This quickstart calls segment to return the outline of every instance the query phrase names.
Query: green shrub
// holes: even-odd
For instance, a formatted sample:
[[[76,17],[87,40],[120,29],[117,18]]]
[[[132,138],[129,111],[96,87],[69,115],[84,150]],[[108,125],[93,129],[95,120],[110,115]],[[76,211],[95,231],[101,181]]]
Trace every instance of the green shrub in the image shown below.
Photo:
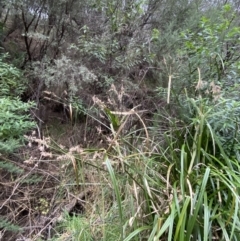
[[[179,41],[181,46],[178,52],[178,60],[179,68],[175,83],[175,90],[180,89],[181,92],[186,87],[188,91],[188,94],[194,96],[196,93],[196,88],[199,77],[202,79],[201,90],[201,94],[204,95],[212,83],[220,86],[224,90],[228,90],[228,95],[232,93],[228,89],[238,83],[239,67],[239,58],[238,54],[240,29],[237,22],[237,14],[233,8],[228,4],[227,4],[218,12],[218,16],[212,19],[206,16],[202,17],[198,25],[197,29],[191,30],[189,29],[182,31]]]
[[[0,151],[12,152],[15,148],[19,147],[19,145],[23,143],[24,138],[24,134],[31,129],[35,127],[34,121],[30,121],[30,117],[26,114],[29,110],[29,109],[35,105],[32,103],[24,103],[17,98],[16,99],[12,99],[8,97],[0,98]]]
[[[236,129],[232,135],[231,129],[233,129],[230,123],[240,124],[232,114],[226,107],[227,101],[221,101],[215,106],[205,100],[200,98],[195,100],[191,99],[187,99],[189,106],[195,109],[195,115],[185,128],[176,128],[171,132],[166,133],[166,139],[168,142],[168,146],[167,150],[163,150],[163,157],[170,165],[168,171],[168,186],[171,187],[168,191],[171,196],[169,203],[169,212],[163,216],[164,221],[159,229],[153,229],[153,234],[157,238],[168,235],[168,240],[202,240],[239,240],[240,223],[239,216],[239,188],[240,184],[239,173],[240,167],[237,152],[229,153],[229,147],[233,146],[225,143],[232,139],[239,139],[239,133]],[[222,131],[226,132],[229,128],[228,136],[223,134],[218,127],[225,123],[230,126]],[[163,217],[158,216],[157,220]],[[223,116],[223,110],[225,111]]]
[[[20,100],[20,96],[23,92],[26,87],[26,82],[23,78],[21,71],[9,64],[3,61],[7,55],[0,56],[0,152],[12,152],[22,144],[24,139],[24,134],[35,126],[34,122],[33,122],[28,114],[29,109],[34,107],[34,103],[30,102],[29,103],[25,103]]]
[[[6,220],[1,218],[0,219],[0,226],[1,230],[3,228],[8,231],[11,231],[16,232],[21,231],[21,228],[18,226],[12,224]]]
[[[23,76],[22,72],[11,64],[7,63],[6,60],[8,56],[7,54],[0,55],[0,97],[14,97],[21,96],[21,95],[26,87],[26,81],[23,77]]]

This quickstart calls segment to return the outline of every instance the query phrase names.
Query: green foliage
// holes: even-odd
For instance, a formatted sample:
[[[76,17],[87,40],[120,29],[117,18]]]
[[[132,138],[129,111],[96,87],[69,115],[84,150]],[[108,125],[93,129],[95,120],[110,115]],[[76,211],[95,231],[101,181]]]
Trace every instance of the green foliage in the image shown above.
[[[73,99],[80,89],[81,91],[85,83],[92,84],[97,81],[97,77],[94,72],[90,70],[78,60],[76,60],[64,55],[60,58],[55,60],[53,65],[48,58],[44,59],[40,62],[34,62],[34,70],[33,75],[39,78],[46,85],[49,90],[53,90],[53,93],[57,95],[57,97],[61,99],[61,97],[66,90],[69,99]]]
[[[6,170],[11,173],[19,174],[23,173],[24,170],[18,167],[12,163],[10,162],[4,161],[0,161],[0,169],[2,169]],[[9,147],[7,145],[6,147],[4,146],[5,147],[0,146],[1,149],[6,149],[8,150],[8,152],[11,152],[15,149],[7,149]],[[10,143],[11,145],[11,142]]]
[[[132,11],[126,12],[130,15],[123,18],[114,0],[106,5],[106,16],[113,16],[109,21],[105,31],[96,34],[86,25],[81,29],[82,33],[77,46],[84,58],[92,62],[97,63],[101,72],[106,67],[124,72],[145,61],[155,63],[162,53],[166,53],[178,40],[180,44],[171,49],[170,53],[174,55],[177,48],[176,59],[169,57],[164,59],[167,71],[172,78],[168,88],[168,94],[172,91],[178,97],[172,100],[175,105],[179,105],[176,115],[180,113],[176,118],[166,117],[168,130],[158,138],[157,134],[159,130],[155,131],[151,140],[148,134],[149,129],[144,126],[147,138],[140,137],[130,141],[129,135],[135,136],[135,132],[128,135],[120,132],[110,140],[110,148],[104,151],[104,162],[109,173],[109,178],[104,172],[104,177],[113,191],[113,202],[112,206],[117,205],[118,212],[109,209],[109,213],[118,217],[118,222],[113,224],[118,226],[119,240],[192,240],[239,240],[240,223],[239,216],[239,185],[240,181],[239,174],[240,169],[239,160],[239,111],[238,82],[239,66],[237,53],[240,30],[235,21],[237,15],[230,5],[225,5],[218,13],[218,17],[214,19],[204,16],[198,21],[197,28],[177,29],[174,21],[168,20],[169,26],[149,29],[145,33],[144,40],[139,44],[139,39],[124,36],[121,31],[126,19],[136,20]],[[119,127],[119,120],[109,109],[105,108],[105,113],[114,128]],[[185,4],[181,9],[182,13],[191,13]],[[86,227],[89,236],[82,238],[87,240],[92,237],[90,228]],[[167,43],[159,51],[155,53],[154,49],[161,48],[159,43]],[[133,36],[142,36],[138,31],[132,31]],[[184,16],[176,13],[176,8],[174,12],[179,18]],[[169,13],[172,8],[168,8],[165,13]],[[179,38],[179,29],[182,33]],[[138,17],[142,16],[140,11]],[[164,29],[168,34],[163,33]]]
[[[22,72],[16,68],[4,61],[4,58],[8,55],[4,55],[0,57],[0,169],[5,173],[10,173],[12,177],[17,174],[18,175],[23,173],[23,169],[19,168],[7,159],[5,157],[1,157],[2,154],[7,154],[12,153],[24,143],[24,135],[28,131],[35,127],[35,123],[31,119],[28,113],[30,109],[35,106],[33,102],[25,103],[20,100],[20,97],[26,87],[26,82],[23,78]],[[20,232],[21,228],[4,219],[0,219],[0,228],[4,231],[16,232]],[[32,180],[28,182],[33,184],[33,177]]]
[[[110,122],[113,127],[113,128],[116,132],[120,126],[120,121],[118,117],[114,114],[107,108],[104,108],[104,111],[108,118]]]
[[[66,214],[64,219],[58,227],[60,229],[61,229],[65,231],[66,229],[67,233],[62,235],[63,237],[66,236],[70,239],[68,240],[81,241],[90,241],[95,240],[92,238],[91,231],[90,227],[91,228],[90,224],[86,218],[85,217],[77,216],[72,216],[72,217]],[[53,239],[51,239],[56,241],[58,240],[62,240],[61,235],[62,234],[59,234],[59,238],[57,237]]]
[[[89,61],[99,62],[98,67],[98,75],[103,77],[107,74],[103,72],[107,70],[101,65],[106,63],[110,71],[115,71],[120,75],[119,71],[128,70],[142,63],[146,58],[144,55],[144,45],[137,43],[138,39],[126,36],[120,31],[126,31],[119,28],[124,28],[120,25],[116,25],[120,32],[113,33],[110,31],[106,32],[99,36],[92,33],[87,26],[82,27],[82,32],[76,47],[72,46],[73,49],[78,49],[81,54]],[[99,84],[105,86],[108,84],[104,82]],[[129,30],[131,35],[133,35],[133,30]]]
[[[190,240],[190,238],[204,240],[213,240],[217,237],[221,240],[239,240],[240,221],[238,208],[240,203],[238,199],[239,193],[239,178],[237,174],[240,169],[239,163],[236,160],[237,155],[231,157],[226,154],[227,148],[219,140],[219,134],[214,131],[210,123],[213,118],[215,123],[221,121],[220,112],[218,116],[212,107],[203,106],[201,101],[192,102],[197,110],[196,116],[192,121],[191,125],[187,128],[185,133],[177,131],[175,142],[169,143],[169,150],[163,154],[169,163],[173,165],[169,167],[170,182],[169,184],[172,188],[171,208],[161,228],[155,233],[156,237],[162,236],[168,228],[171,235],[168,236],[168,240],[172,240],[172,236],[176,240]],[[175,150],[180,150],[177,154]],[[181,136],[185,136],[184,140]]]
[[[93,25],[91,22],[87,22],[81,27],[77,44],[72,44],[71,49],[77,50],[87,67],[94,65],[95,70],[97,66],[97,73],[95,73],[99,78],[98,84],[102,87],[108,87],[112,76],[115,81],[121,78],[127,78],[129,71],[142,64],[147,63],[148,59],[147,36],[143,36],[143,32],[141,30],[144,20],[144,16],[145,12],[144,7],[145,1],[129,2],[120,2],[113,0],[109,1],[96,2],[91,6],[101,18],[96,19],[97,25]],[[145,33],[148,35],[150,31],[146,29]]]
[[[236,51],[239,47],[239,36],[240,30],[237,24],[237,16],[235,10],[229,5],[224,5],[221,10],[216,11],[217,18],[212,18],[204,16],[201,19],[197,29],[182,31],[180,39],[180,47],[177,53],[175,62],[173,61],[169,68],[171,70],[171,66],[178,65],[176,72],[169,73],[172,77],[172,83],[168,88],[168,92],[174,94],[176,98],[172,98],[173,102],[176,101],[181,108],[177,108],[183,122],[187,127],[187,137],[191,139],[195,136],[191,131],[195,131],[196,125],[203,114],[206,121],[200,134],[202,141],[206,146],[197,146],[198,152],[202,147],[204,151],[207,145],[212,146],[212,150],[208,149],[207,151],[215,156],[221,153],[216,145],[213,134],[217,136],[219,144],[229,156],[238,156],[239,134],[239,98],[238,91],[239,87],[238,78],[238,56]],[[183,137],[185,134],[183,130],[177,130],[178,141],[175,143],[180,143],[184,144],[185,139]],[[169,145],[173,146],[175,142],[172,138],[169,141]],[[181,145],[175,148],[181,149]],[[192,98],[186,98],[185,95]]]
[[[11,99],[7,97],[3,98],[0,98],[0,151],[11,152],[21,144],[23,143],[24,138],[24,134],[31,129],[35,127],[35,123],[31,121],[29,117],[26,113],[30,108],[34,106],[33,103],[24,103],[18,99]]]
[[[240,169],[239,160],[239,124],[238,69],[237,65],[238,57],[234,50],[238,48],[238,37],[240,29],[234,26],[233,21],[235,14],[229,5],[225,5],[219,14],[218,21],[213,21],[205,17],[201,19],[197,33],[192,31],[186,30],[181,39],[183,46],[178,52],[178,57],[176,61],[178,65],[178,71],[173,77],[172,91],[181,94],[175,98],[179,100],[178,120],[167,116],[163,117],[169,121],[169,129],[159,139],[165,139],[165,145],[158,145],[159,153],[150,152],[152,156],[157,158],[146,157],[142,150],[138,147],[133,155],[136,160],[139,152],[139,162],[134,162],[131,157],[123,154],[127,151],[117,143],[115,150],[125,172],[128,176],[127,182],[130,186],[131,181],[136,182],[144,194],[142,198],[146,204],[144,211],[150,216],[152,208],[155,214],[153,220],[149,218],[148,224],[152,222],[152,227],[141,224],[135,219],[136,223],[135,230],[129,235],[134,237],[135,232],[141,232],[141,228],[149,231],[148,240],[201,240],[239,240],[240,222],[239,203],[239,173]],[[122,206],[125,190],[120,194],[119,182],[122,178],[113,173],[107,162],[112,182],[117,198],[120,215],[124,212]],[[162,211],[161,202],[166,209]],[[141,240],[144,240],[144,232]],[[185,88],[185,95],[182,93]],[[164,190],[160,191],[161,186]]]
[[[1,230],[3,227],[4,229],[9,231],[18,232],[22,230],[20,227],[12,224],[6,220],[4,219],[0,219],[0,226]]]
[[[188,122],[168,116],[164,117],[171,123],[168,129],[161,137],[166,143],[158,143],[154,141],[157,137],[155,132],[154,139],[150,140],[149,153],[146,149],[147,139],[140,139],[139,143],[133,144],[130,149],[128,135],[123,135],[115,140],[111,150],[105,150],[103,159],[109,173],[109,178],[104,171],[102,174],[107,182],[107,186],[113,193],[112,203],[107,215],[102,214],[101,219],[104,224],[103,233],[96,235],[94,231],[98,225],[85,220],[86,224],[79,225],[77,229],[67,222],[63,232],[67,230],[77,230],[70,235],[83,235],[80,240],[91,240],[97,236],[98,240],[112,240],[106,220],[106,216],[113,218],[111,227],[115,229],[115,240],[147,240],[152,241],[161,239],[170,241],[201,240],[207,241],[220,240],[239,240],[240,226],[239,199],[240,181],[239,174],[240,168],[237,149],[230,153],[232,144],[225,144],[226,136],[217,127],[227,120],[230,126],[225,127],[230,129],[229,134],[234,129],[230,124],[236,120],[234,112],[238,110],[238,105],[226,111],[225,120],[223,114],[229,101],[220,99],[215,102],[200,97],[195,99],[186,98],[185,103],[189,108]],[[83,217],[76,217],[79,223]],[[85,226],[86,233],[81,229]],[[239,134],[237,130],[236,139]],[[99,173],[103,172],[99,169]]]
[[[73,121],[89,112],[81,95],[85,90],[106,96],[106,91],[112,82],[117,84],[126,82],[133,89],[129,79],[132,71],[138,87],[143,83],[149,88],[145,79],[162,79],[162,86],[158,88],[160,96],[167,95],[169,103],[171,93],[176,94],[167,109],[176,108],[175,119],[165,110],[161,109],[161,116],[155,116],[160,123],[157,130],[145,124],[143,118],[136,112],[138,122],[142,124],[146,136],[136,135],[137,129],[131,132],[127,125],[135,125],[134,117],[128,122],[128,116],[121,121],[108,107],[103,110],[113,128],[111,134],[106,136],[98,127],[100,133],[99,144],[109,144],[108,148],[99,150],[78,148],[78,157],[68,156],[72,162],[78,187],[87,184],[80,181],[86,179],[90,182],[86,185],[100,185],[102,200],[84,200],[85,205],[92,205],[93,214],[86,213],[86,217],[82,216],[66,216],[56,229],[58,233],[53,240],[69,239],[74,240],[119,240],[123,241],[138,240],[167,240],[171,241],[208,240],[240,240],[239,199],[240,181],[239,124],[240,105],[239,96],[239,36],[240,32],[238,14],[230,4],[225,5],[219,10],[214,3],[207,1],[156,1],[118,1],[114,0],[100,1],[54,1],[33,2],[20,1],[18,10],[28,23],[32,22],[24,35],[29,61],[34,58],[32,42],[41,45],[41,49],[35,48],[44,58],[32,64],[34,77],[46,86],[53,96],[67,108]],[[27,114],[33,103],[22,103],[19,98],[26,84],[20,71],[5,62],[2,55],[0,62],[0,152],[13,152],[24,140],[23,135],[34,126]],[[21,182],[27,184],[34,184],[41,180],[34,175]],[[15,173],[21,173],[6,162],[0,162],[0,169],[11,169]],[[47,11],[48,20],[41,19],[41,11]],[[95,169],[85,173],[85,164]],[[212,17],[205,9],[207,5],[213,11]],[[155,69],[154,75],[147,76],[151,69]],[[36,9],[35,13],[28,14],[30,9]],[[141,103],[145,110],[149,105],[145,103]],[[162,104],[157,100],[156,109]],[[124,107],[121,114],[127,114]],[[104,176],[100,182],[98,176]],[[4,223],[4,227],[10,224]]]
[[[1,20],[0,23],[0,46],[2,46],[3,34],[4,30],[4,26],[5,26],[3,22]]]
[[[3,55],[0,59],[0,77],[1,81],[0,86],[0,152],[12,152],[22,144],[24,139],[23,135],[28,131],[34,127],[35,125],[27,114],[30,108],[34,107],[34,103],[24,103],[18,98],[23,92],[25,88],[25,83],[22,79],[22,73],[18,69],[14,67],[10,64],[3,62]]]
[[[4,62],[8,56],[9,55],[5,54],[0,56],[0,97],[7,97],[5,96],[12,97],[16,97],[21,95],[26,87],[26,82],[24,79],[21,71],[12,65],[6,62]]]
[[[208,108],[211,108],[211,114],[209,114],[208,118],[208,122],[217,136],[219,141],[223,147],[228,156],[237,156],[238,158],[239,148],[240,138],[239,125],[240,121],[239,117],[240,109],[240,102],[230,99],[223,99],[218,103],[212,104],[214,105]]]
[[[72,121],[72,123],[74,123],[78,121],[83,119],[87,112],[88,111],[84,105],[81,99],[79,98],[73,97],[70,101],[71,106],[72,110],[72,116],[70,117]]]
[[[228,100],[220,100],[216,103],[200,98],[193,99],[184,99],[191,113],[187,123],[183,123],[183,120],[177,120],[168,116],[164,117],[171,123],[169,130],[160,137],[165,139],[166,145],[153,143],[154,148],[158,147],[159,153],[150,148],[150,154],[142,151],[140,145],[132,147],[133,153],[128,155],[127,136],[121,137],[113,148],[117,153],[110,158],[106,158],[106,163],[110,176],[111,183],[114,190],[119,212],[119,223],[123,222],[127,210],[124,204],[132,199],[128,196],[129,190],[134,189],[134,200],[132,217],[126,223],[122,240],[145,240],[148,236],[147,240],[192,240],[239,240],[240,223],[239,202],[239,187],[240,180],[239,175],[240,167],[237,149],[230,153],[232,145],[226,136],[218,128],[225,122],[229,123],[228,128],[233,131],[231,124],[236,121],[235,115],[239,109],[236,103],[236,109],[225,111],[228,104]],[[118,159],[121,164],[120,170],[112,167],[114,157]],[[240,134],[236,129],[234,133],[236,144]],[[135,229],[130,229],[125,229],[129,225]],[[227,134],[233,139],[230,130]],[[226,116],[222,119],[224,109]],[[120,171],[124,170],[124,178]],[[136,215],[140,215],[139,220]]]
[[[123,227],[123,219],[122,202],[121,197],[117,181],[115,174],[110,161],[109,160],[107,156],[106,157],[105,161],[109,172],[115,193],[118,205],[119,215],[120,221],[119,223],[121,231],[121,236],[120,240],[123,240],[124,236]]]
[[[18,99],[17,99],[4,98],[0,99],[0,110],[1,108],[0,117],[0,125],[1,123],[0,132],[0,137],[3,141],[9,138],[12,139],[21,137],[23,133],[24,133],[35,126],[33,122],[29,121],[28,122],[29,116],[25,114],[29,109],[30,108],[34,106],[33,103],[24,103],[22,102]]]
[[[43,179],[43,177],[39,175],[33,174],[31,175],[30,175],[26,178],[21,181],[22,184],[31,184],[31,185],[40,183]]]
[[[194,90],[198,84],[192,80],[197,80],[199,75],[198,68],[201,74],[200,78],[204,81],[206,87],[213,83],[220,85],[224,90],[233,87],[236,82],[237,84],[237,77],[239,73],[239,57],[237,53],[239,46],[239,39],[240,29],[237,23],[237,14],[233,8],[229,5],[225,5],[218,13],[218,17],[212,19],[205,16],[202,17],[198,25],[197,30],[185,30],[181,33],[181,37],[179,40],[182,44],[181,48],[179,48],[179,61],[182,65],[179,69],[179,77],[176,78],[180,80],[178,87],[181,86],[180,91],[188,85],[191,85],[192,89],[189,93],[194,94]]]
[[[115,224],[116,220],[117,222],[116,217],[107,217],[107,220],[104,221],[104,223],[96,224],[94,220],[90,220],[89,217],[85,217],[81,215],[75,215],[71,216],[67,214],[66,214],[64,218],[57,226],[56,231],[59,233],[50,240],[55,241],[62,240],[63,236],[66,240],[67,237],[69,240],[78,241],[86,241],[99,240],[106,241],[104,240],[114,241],[119,240],[119,227]],[[100,234],[100,230],[103,229],[104,233],[103,238]],[[96,227],[97,225],[101,226],[103,227]],[[126,241],[131,239],[125,239]]]
[[[222,7],[217,13],[217,18],[202,17],[198,27],[197,31],[186,30],[182,32],[180,40],[183,44],[181,49],[178,51],[179,57],[179,72],[176,76],[172,88],[172,92],[175,93],[181,107],[180,113],[188,119],[194,120],[196,111],[199,113],[207,108],[207,117],[208,123],[218,136],[218,138],[228,155],[235,155],[238,153],[239,133],[239,98],[238,91],[239,87],[238,78],[239,72],[238,68],[239,56],[236,54],[239,47],[239,39],[240,29],[237,24],[237,14],[231,5],[227,4]],[[191,97],[196,98],[198,103],[189,105],[189,100],[184,101],[183,90]],[[196,108],[196,104],[203,107]]]

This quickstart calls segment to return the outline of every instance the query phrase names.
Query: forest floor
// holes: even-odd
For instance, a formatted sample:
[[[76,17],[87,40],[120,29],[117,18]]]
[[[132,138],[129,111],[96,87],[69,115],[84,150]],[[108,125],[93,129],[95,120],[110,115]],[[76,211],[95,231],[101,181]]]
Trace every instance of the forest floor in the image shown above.
[[[66,212],[70,215],[77,214],[84,214],[87,208],[88,203],[97,196],[95,187],[91,185],[76,185],[76,173],[81,164],[76,159],[71,156],[69,151],[72,147],[79,148],[80,153],[83,145],[90,145],[83,142],[84,136],[85,123],[77,123],[73,125],[68,121],[63,120],[62,114],[53,112],[51,117],[45,125],[42,138],[40,139],[36,130],[28,136],[29,142],[15,154],[10,156],[1,156],[6,162],[12,164],[12,171],[18,171],[12,173],[0,170],[1,180],[0,186],[1,190],[0,199],[2,200],[0,204],[0,215],[15,224],[17,226],[12,225],[6,230],[0,232],[0,241],[23,240],[48,240],[53,236],[56,225],[63,217]],[[93,177],[89,169],[89,173],[84,173],[84,177],[81,177],[85,183],[94,183]]]

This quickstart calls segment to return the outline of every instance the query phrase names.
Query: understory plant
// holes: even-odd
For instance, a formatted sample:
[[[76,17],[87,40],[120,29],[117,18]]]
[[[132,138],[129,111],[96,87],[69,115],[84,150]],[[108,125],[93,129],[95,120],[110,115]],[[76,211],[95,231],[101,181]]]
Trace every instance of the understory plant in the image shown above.
[[[130,218],[129,223],[135,222],[135,229],[127,236],[122,235],[122,240],[174,240],[178,241],[195,240],[239,240],[240,236],[239,203],[239,188],[240,182],[239,173],[240,169],[238,153],[239,131],[233,128],[239,125],[235,118],[238,111],[238,105],[233,109],[228,109],[229,100],[221,100],[214,104],[211,100],[199,98],[193,99],[186,99],[186,103],[193,114],[187,123],[174,125],[164,134],[165,145],[158,147],[159,152],[152,151],[150,156],[139,150],[134,155],[139,157],[139,162],[134,162],[130,156],[124,156],[124,168],[128,185],[132,182],[139,187],[138,195],[143,194],[139,197],[145,205],[142,204],[141,209],[145,206],[141,218],[145,221],[141,224],[137,214]],[[124,213],[122,206],[124,190],[119,189],[120,180],[117,174],[113,175],[114,171],[108,161],[108,166],[120,213]],[[126,222],[126,220],[121,220],[122,226]],[[139,208],[136,201],[136,210]]]
[[[28,131],[35,127],[34,121],[31,121],[30,116],[26,113],[30,108],[34,106],[33,103],[24,103],[18,98],[14,99],[7,97],[3,97],[5,98],[0,98],[0,151],[11,153],[17,148],[23,144],[24,138],[24,134]]]
[[[119,240],[123,241],[138,240],[174,240],[178,241],[195,240],[239,240],[240,229],[239,210],[239,188],[240,182],[239,173],[240,169],[239,160],[239,117],[239,101],[224,98],[221,94],[215,95],[210,91],[207,97],[202,98],[200,89],[197,98],[190,98],[186,95],[181,107],[185,116],[181,119],[182,115],[175,117],[159,115],[157,120],[168,120],[159,124],[169,127],[155,129],[146,126],[140,116],[142,127],[141,131],[144,135],[137,136],[138,129],[122,132],[130,115],[138,115],[137,111],[123,112],[127,116],[121,119],[116,116],[121,112],[114,112],[109,109],[105,109],[108,115],[113,137],[109,137],[109,146],[100,150],[88,149],[81,149],[74,160],[81,164],[75,171],[80,173],[77,182],[85,186],[85,176],[91,166],[94,170],[96,179],[94,183],[100,185],[102,191],[92,206],[95,211],[88,217],[86,233],[82,231],[80,237],[75,240],[91,240],[95,238],[99,240]],[[78,216],[69,220],[80,222],[87,221],[83,217]],[[76,229],[77,233],[82,229]],[[68,225],[64,230],[68,230]]]
[[[230,139],[238,143],[239,137],[239,130],[232,132],[229,130],[240,123],[235,123],[235,116],[232,114],[235,110],[228,111],[225,105],[223,118],[223,109],[217,109],[218,105],[222,107],[227,103],[222,100],[211,106],[208,100],[199,98],[195,100],[191,98],[187,100],[189,107],[194,110],[196,116],[192,116],[188,125],[174,130],[165,134],[168,145],[168,149],[163,151],[165,161],[169,163],[168,174],[167,178],[168,182],[167,192],[169,197],[169,209],[167,213],[157,216],[152,233],[152,236],[157,239],[164,236],[169,240],[239,240],[240,223],[239,220],[239,182],[240,184],[239,173],[240,168],[239,164],[238,151],[231,143],[225,144]],[[223,125],[227,118],[228,124],[219,131],[219,125]],[[164,219],[160,227],[158,224],[158,219]],[[228,130],[228,137],[225,135]],[[237,107],[235,111],[239,111]]]
[[[22,102],[20,98],[23,92],[26,87],[26,82],[23,77],[21,71],[12,65],[6,62],[7,55],[0,56],[0,152],[8,153],[12,152],[23,143],[25,133],[35,127],[34,123],[31,119],[28,113],[30,109],[34,107],[34,104],[31,102],[26,103]]]
[[[83,149],[76,155],[75,160],[80,163],[78,181],[82,185],[88,185],[85,180],[87,174],[91,168],[95,180],[92,185],[98,184],[98,198],[91,202],[91,213],[66,218],[60,225],[62,229],[54,240],[61,240],[64,236],[76,238],[72,240],[118,240],[122,241],[139,240],[155,241],[160,240],[176,241],[199,240],[207,241],[216,240],[239,240],[240,236],[239,203],[240,168],[238,151],[239,131],[233,128],[240,124],[236,117],[238,110],[238,103],[233,102],[235,108],[227,108],[230,104],[230,100],[220,98],[215,102],[210,98],[199,97],[194,99],[185,97],[185,105],[189,112],[188,119],[181,120],[169,116],[165,118],[169,121],[167,130],[161,132],[161,139],[151,135],[151,129],[143,127],[146,137],[140,136],[131,141],[131,136],[137,134],[133,131],[126,134],[119,131],[126,123],[119,120],[119,130],[112,129],[113,136],[108,148],[99,150],[89,149]],[[112,126],[115,118],[110,118]],[[112,111],[110,116],[116,115]],[[227,125],[223,125],[227,121]]]
[[[13,163],[7,159],[7,155],[13,153],[18,148],[24,144],[24,136],[27,132],[35,127],[35,124],[28,113],[30,109],[34,107],[34,103],[30,102],[26,103],[22,102],[20,98],[26,86],[26,83],[20,70],[16,68],[11,64],[7,63],[6,59],[7,55],[2,55],[0,58],[0,172],[2,177],[6,176],[6,173],[11,173],[11,175],[17,175],[22,174],[23,170]],[[8,221],[8,217],[3,216],[0,219],[0,226],[4,235],[5,231],[17,232],[21,231],[20,227]],[[4,186],[4,182],[5,181],[1,180],[3,188]]]
[[[227,91],[231,97],[236,98],[231,92],[230,89],[239,82],[239,57],[238,53],[239,47],[239,39],[240,29],[238,24],[237,13],[235,9],[229,4],[225,4],[221,10],[214,13],[202,16],[197,27],[193,29],[187,29],[181,32],[179,39],[179,49],[176,56],[176,62],[179,68],[174,72],[172,73],[174,83],[173,88],[177,95],[184,92],[184,88],[188,88],[188,93],[191,97],[195,96],[195,88],[197,79],[199,79],[198,70],[199,68],[201,71],[202,87],[205,91],[207,86],[212,83]]]
[[[166,190],[169,208],[164,213],[156,214],[149,240],[234,240],[239,240],[240,236],[239,207],[239,169],[239,99],[237,94],[238,86],[238,57],[235,50],[239,47],[238,37],[240,32],[238,27],[234,25],[236,15],[229,5],[225,5],[219,14],[218,21],[213,21],[207,17],[202,17],[197,31],[186,31],[182,34],[184,46],[179,53],[181,61],[180,74],[176,75],[179,81],[174,81],[171,91],[180,90],[177,97],[180,108],[178,120],[168,117],[170,129],[164,134],[166,145],[160,149],[162,163],[168,163],[167,174],[167,183]]]
[[[239,199],[240,174],[239,155],[239,109],[240,105],[238,95],[238,57],[234,50],[238,49],[238,42],[239,28],[234,26],[235,13],[231,11],[231,7],[227,4],[219,13],[218,21],[214,22],[207,17],[203,17],[196,32],[186,30],[181,37],[183,47],[178,53],[179,74],[173,74],[169,80],[174,80],[168,86],[168,100],[169,110],[174,104],[177,111],[173,117],[165,110],[155,117],[158,121],[157,128],[145,125],[145,123],[134,109],[128,112],[114,112],[107,108],[103,109],[110,123],[111,134],[107,135],[108,147],[99,150],[89,149],[81,150],[73,164],[75,173],[79,172],[83,180],[76,178],[77,183],[85,185],[85,174],[90,170],[86,166],[95,168],[95,176],[101,176],[98,183],[102,192],[98,197],[102,202],[101,208],[99,200],[95,199],[92,207],[93,211],[87,222],[83,216],[73,217],[65,229],[68,233],[73,221],[77,221],[81,227],[71,229],[73,235],[82,234],[76,240],[118,240],[122,241],[139,240],[157,241],[162,240],[186,241],[193,240],[205,241],[224,240],[240,240]],[[124,129],[129,115],[136,115],[142,125],[141,130]],[[109,229],[109,219],[114,231],[114,235],[107,236]],[[180,94],[173,100],[170,95],[170,91]],[[118,113],[127,115],[122,119],[117,118]],[[75,168],[75,161],[79,161],[79,168]]]

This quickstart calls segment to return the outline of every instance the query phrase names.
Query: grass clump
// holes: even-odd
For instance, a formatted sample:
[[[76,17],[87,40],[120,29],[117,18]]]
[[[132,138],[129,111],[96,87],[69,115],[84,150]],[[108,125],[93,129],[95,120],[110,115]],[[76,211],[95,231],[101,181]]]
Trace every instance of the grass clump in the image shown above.
[[[228,148],[224,147],[223,136],[217,130],[217,116],[221,123],[220,113],[214,112],[215,108],[207,106],[205,100],[199,99],[195,101],[191,99],[189,103],[192,107],[196,109],[196,116],[192,118],[187,128],[182,131],[176,130],[175,143],[168,136],[169,148],[164,152],[165,160],[171,164],[168,171],[168,194],[170,198],[169,209],[165,216],[165,221],[159,229],[155,233],[156,237],[161,237],[167,234],[168,236],[167,240],[203,240],[239,240],[239,213],[238,209],[239,203],[239,178],[237,173],[239,172],[239,164],[235,157],[229,155]],[[212,122],[212,118],[215,118],[215,122]]]

